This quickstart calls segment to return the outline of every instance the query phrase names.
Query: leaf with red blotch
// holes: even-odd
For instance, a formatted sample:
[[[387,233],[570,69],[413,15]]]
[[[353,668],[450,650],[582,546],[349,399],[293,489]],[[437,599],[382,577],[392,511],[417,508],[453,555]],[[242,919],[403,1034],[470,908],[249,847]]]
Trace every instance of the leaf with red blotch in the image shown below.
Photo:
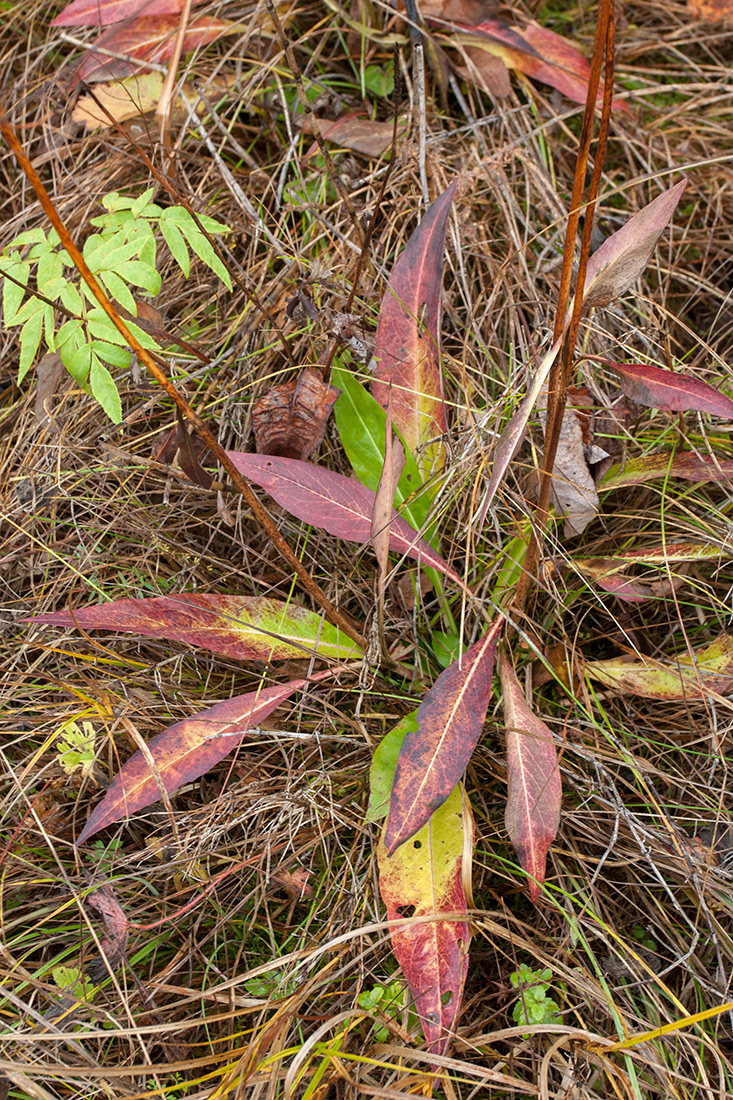
[[[430,1053],[446,1054],[453,1035],[461,1006],[467,970],[470,933],[468,922],[468,904],[463,884],[464,858],[473,850],[473,818],[471,808],[462,786],[458,785],[417,834],[389,858],[383,838],[377,850],[380,892],[389,920],[403,920],[408,912],[413,920],[390,929],[392,947],[409,987]],[[465,915],[465,919],[433,920],[442,913]]]
[[[149,16],[178,15],[183,9],[183,0],[73,0],[51,22],[50,26],[107,26],[137,16],[145,15]],[[201,3],[205,0],[193,0],[194,4]]]
[[[91,629],[116,630],[198,646],[234,659],[267,661],[311,657],[338,660],[357,659],[361,654],[360,648],[319,615],[297,605],[265,597],[243,597],[234,595],[182,593],[174,596],[119,600],[74,610],[66,610],[38,615],[22,621],[40,625],[53,625]]]
[[[262,397],[257,400],[252,411],[252,420],[257,453],[306,460],[322,441],[329,416],[340,393],[338,389],[324,382],[320,372],[312,367],[305,367],[297,378],[273,387]]]
[[[505,824],[514,848],[527,875],[530,898],[535,905],[539,902],[541,886],[545,878],[546,856],[559,828],[562,793],[562,787],[555,745],[550,730],[533,712],[528,704],[510,661],[504,654],[499,654],[497,664],[502,687],[507,744],[508,797],[505,813]]]
[[[180,21],[180,15],[160,15],[156,16],[141,16],[112,26],[98,38],[75,71],[69,85],[73,88],[83,81],[90,82],[125,78],[146,69],[145,62],[163,64],[172,57]],[[238,25],[232,22],[203,16],[189,22],[183,41],[183,53],[188,52],[207,44],[224,34],[239,32]],[[108,56],[102,49],[125,55],[123,58]]]
[[[583,310],[610,304],[628,289],[644,270],[662,233],[669,223],[688,183],[684,180],[664,192],[633,216],[617,231],[607,238],[591,256],[588,263],[583,294]]]
[[[599,491],[646,483],[655,478],[677,478],[695,483],[703,483],[708,481],[723,482],[733,482],[733,459],[714,459],[685,452],[677,455],[666,453],[634,459],[612,466],[598,483]]]
[[[608,687],[645,698],[669,701],[685,701],[702,700],[711,695],[724,695],[733,688],[733,637],[724,633],[710,644],[691,653],[686,650],[667,661],[654,661],[649,658],[622,657],[610,660],[585,663],[585,674]]]
[[[453,32],[458,32],[461,43],[471,48],[480,40],[483,48],[501,58],[508,67],[558,90],[573,102],[585,104],[591,67],[589,61],[571,42],[534,22],[530,22],[523,27],[517,25],[509,26],[496,18],[489,18],[476,25],[453,24]],[[622,99],[613,99],[613,110],[628,112],[628,107]],[[603,99],[603,87],[600,83],[597,102],[599,107]]]
[[[285,509],[299,519],[345,540],[366,544],[371,541],[371,519],[374,509],[375,493],[353,479],[307,462],[291,459],[234,452],[227,452],[230,459],[243,475],[264,489]],[[456,571],[393,510],[390,526],[390,550],[419,560],[423,566],[435,568],[464,588],[464,583]]]
[[[504,617],[499,615],[484,636],[440,674],[425,696],[417,712],[417,729],[407,733],[399,755],[390,796],[390,807],[384,841],[390,855],[422,827],[438,807],[442,805],[461,777],[481,734],[491,694],[494,654]]]
[[[727,418],[733,418],[733,401],[712,386],[704,382],[676,372],[645,364],[625,364],[604,360],[605,364],[621,375],[623,389],[627,396],[640,405],[679,412],[695,410]]]
[[[441,297],[444,243],[449,214],[456,188],[455,180],[431,205],[411,237],[393,269],[381,304],[375,341],[374,355],[376,362],[372,392],[379,404],[386,409],[391,382],[394,425],[418,460],[418,465],[424,477],[443,468],[445,461],[445,449],[439,438],[447,431],[440,352]]]
[[[148,747],[167,792],[172,793],[183,784],[193,781],[208,771],[238,747],[247,733],[252,731],[295,692],[333,675],[332,669],[314,673],[308,680],[301,679],[236,696],[171,726],[149,742]],[[95,808],[76,842],[82,844],[98,831],[161,799],[161,792],[142,752],[137,752],[123,767],[114,779],[101,803]]]

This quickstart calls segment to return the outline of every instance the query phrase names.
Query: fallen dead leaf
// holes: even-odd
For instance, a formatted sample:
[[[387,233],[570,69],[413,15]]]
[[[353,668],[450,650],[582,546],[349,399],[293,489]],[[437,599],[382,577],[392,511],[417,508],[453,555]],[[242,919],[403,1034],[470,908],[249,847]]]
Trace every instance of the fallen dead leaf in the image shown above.
[[[53,399],[56,389],[64,373],[64,367],[59,354],[55,352],[47,352],[40,360],[36,369],[36,393],[34,405],[34,415],[40,427],[44,427],[49,424],[53,425],[51,414]]]
[[[729,0],[687,0],[688,12],[693,19],[709,23],[723,23],[729,26],[733,26],[733,2]]]
[[[593,520],[598,512],[599,498],[585,455],[582,425],[578,412],[569,404],[564,412],[553,470],[552,496],[558,513],[565,517],[564,530],[565,538],[580,535]],[[546,425],[547,393],[546,388],[538,399],[538,409],[544,433]]]
[[[255,403],[252,414],[252,420],[257,452],[261,454],[273,455],[304,460],[308,458],[322,441],[327,421],[340,391],[324,382],[319,371],[312,367],[305,367],[297,378],[273,387]]]
[[[380,157],[391,147],[394,123],[374,121],[352,113],[343,116],[335,121],[324,119],[314,119],[314,125],[317,125],[323,138],[341,147],[373,159]],[[305,160],[318,153],[318,143],[314,142],[301,159]],[[406,130],[406,121],[398,122],[397,139],[403,137]]]

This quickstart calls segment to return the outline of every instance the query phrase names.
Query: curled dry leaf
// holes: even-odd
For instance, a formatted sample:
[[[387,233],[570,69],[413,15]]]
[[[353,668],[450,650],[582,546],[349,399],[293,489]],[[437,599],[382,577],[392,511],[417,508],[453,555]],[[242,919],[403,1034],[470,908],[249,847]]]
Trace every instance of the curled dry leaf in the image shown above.
[[[280,660],[315,656],[335,660],[357,658],[361,652],[358,646],[318,615],[294,604],[263,597],[245,597],[217,594],[182,594],[174,596],[119,600],[78,609],[43,614],[23,620],[34,624],[121,631],[193,645],[239,660]]]
[[[387,851],[390,855],[423,826],[438,807],[442,805],[463,774],[481,733],[491,695],[494,655],[504,619],[500,614],[482,638],[442,672],[425,696],[417,712],[417,730],[408,732],[403,742],[395,772],[390,799],[390,809],[384,840]]]
[[[376,121],[350,113],[334,121],[323,119],[314,119],[312,124],[317,125],[324,140],[372,159],[378,159],[391,147],[393,134],[393,123]],[[314,142],[301,159],[305,160],[318,153],[318,143]],[[404,137],[406,126],[404,121],[398,125],[397,134],[398,141]]]
[[[733,418],[733,401],[712,386],[702,381],[676,372],[645,364],[624,364],[606,361],[607,365],[621,375],[623,389],[627,396],[640,405],[673,411],[696,411],[707,412],[720,417]]]
[[[598,513],[599,497],[586,460],[582,428],[575,410],[569,404],[564,410],[553,468],[552,496],[558,515],[565,516],[564,533],[567,538],[582,534]],[[547,391],[545,387],[538,401],[538,408],[543,434],[546,428]]]
[[[148,747],[165,788],[169,794],[185,783],[192,782],[208,771],[238,747],[245,735],[252,731],[295,692],[334,674],[330,669],[313,674],[309,680],[301,679],[236,696],[171,726],[149,742]],[[102,828],[129,817],[133,813],[160,800],[161,792],[142,752],[137,752],[123,767],[114,779],[101,803],[95,808],[76,842],[82,844]]]
[[[252,420],[257,453],[306,460],[322,441],[328,419],[340,391],[334,387],[324,382],[320,372],[312,367],[305,367],[297,378],[273,387],[255,403],[252,413]]]
[[[724,633],[710,644],[690,653],[686,649],[671,660],[655,662],[648,658],[622,657],[607,661],[589,662],[584,665],[586,674],[611,688],[650,699],[691,701],[704,699],[710,694],[722,695],[733,689],[733,637]]]
[[[592,255],[588,263],[583,294],[583,310],[608,305],[629,289],[646,267],[659,238],[671,219],[688,182],[684,179],[679,183],[665,191],[626,222],[624,226],[605,240]]]
[[[447,430],[440,356],[441,297],[444,243],[449,214],[456,188],[455,180],[446,191],[433,202],[409,240],[390,276],[380,309],[374,352],[376,363],[373,387],[374,398],[386,409],[391,385],[394,425],[412,452],[416,453],[423,476],[443,468],[445,461],[444,445],[439,439]]]
[[[313,464],[292,459],[228,452],[230,458],[244,476],[263,488],[284,508],[299,519],[348,541],[366,544],[371,540],[371,519],[374,509],[375,493],[354,480]],[[395,511],[390,522],[390,548],[393,552],[407,555],[420,561],[422,565],[434,568],[463,587],[463,580],[426,541],[418,537],[413,529]]]
[[[505,814],[505,823],[512,843],[529,878],[529,893],[534,904],[538,903],[542,884],[545,878],[546,856],[559,828],[562,793],[562,786],[554,740],[548,727],[531,711],[509,659],[500,653],[497,664],[502,686],[507,745],[508,796]]]

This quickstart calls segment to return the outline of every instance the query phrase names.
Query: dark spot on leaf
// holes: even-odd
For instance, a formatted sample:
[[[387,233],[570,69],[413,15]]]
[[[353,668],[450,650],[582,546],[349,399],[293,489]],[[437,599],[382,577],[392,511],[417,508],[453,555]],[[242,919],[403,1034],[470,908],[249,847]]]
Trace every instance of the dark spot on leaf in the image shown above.
[[[416,839],[413,843],[413,847],[416,849],[421,849],[422,847],[422,842]]]
[[[416,909],[415,905],[402,905],[396,907],[396,912],[400,918],[409,918],[415,915]]]

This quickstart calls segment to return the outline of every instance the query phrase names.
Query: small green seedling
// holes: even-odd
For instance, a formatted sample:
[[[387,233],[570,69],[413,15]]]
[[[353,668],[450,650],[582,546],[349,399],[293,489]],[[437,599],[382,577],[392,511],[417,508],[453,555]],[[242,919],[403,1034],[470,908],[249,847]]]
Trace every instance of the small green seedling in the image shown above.
[[[82,388],[96,398],[112,421],[121,421],[120,395],[108,367],[126,369],[132,358],[124,340],[75,269],[54,228],[46,232],[40,226],[20,234],[5,247],[0,257],[3,318],[6,328],[20,327],[19,383],[31,368],[42,342],[50,352],[57,352],[67,370]],[[91,221],[98,230],[87,237],[83,247],[84,259],[111,299],[135,318],[138,310],[131,288],[154,297],[161,290],[161,278],[156,266],[157,244],[154,228],[159,230],[172,255],[186,277],[190,274],[190,250],[232,290],[230,275],[192,215],[181,206],[163,208],[152,202],[153,187],[134,200],[112,191],[101,199],[105,212]],[[161,350],[155,340],[132,321],[125,322],[143,348]],[[227,227],[208,216],[200,215],[198,221],[210,235],[228,233]]]
[[[79,968],[75,967],[57,966],[52,971],[53,981],[61,993],[78,1001],[91,1002],[97,990],[97,986],[82,974]]]
[[[513,1010],[513,1019],[516,1025],[549,1024],[561,1021],[559,1006],[555,1000],[547,996],[552,980],[552,973],[549,968],[533,971],[527,964],[521,964],[518,971],[511,974],[510,980],[513,987],[521,990],[521,995]]]
[[[88,778],[93,771],[95,758],[95,732],[91,722],[85,721],[80,724],[73,720],[65,722],[57,733],[56,742],[58,753],[57,759],[66,774],[70,776],[80,772],[83,779]]]
[[[358,1007],[368,1013],[379,1014],[389,1020],[393,1020],[404,1007],[404,988],[398,980],[385,985],[378,985],[369,990],[362,992],[357,999]],[[384,1025],[376,1024],[374,1030],[374,1036],[377,1042],[388,1042],[390,1032]]]

